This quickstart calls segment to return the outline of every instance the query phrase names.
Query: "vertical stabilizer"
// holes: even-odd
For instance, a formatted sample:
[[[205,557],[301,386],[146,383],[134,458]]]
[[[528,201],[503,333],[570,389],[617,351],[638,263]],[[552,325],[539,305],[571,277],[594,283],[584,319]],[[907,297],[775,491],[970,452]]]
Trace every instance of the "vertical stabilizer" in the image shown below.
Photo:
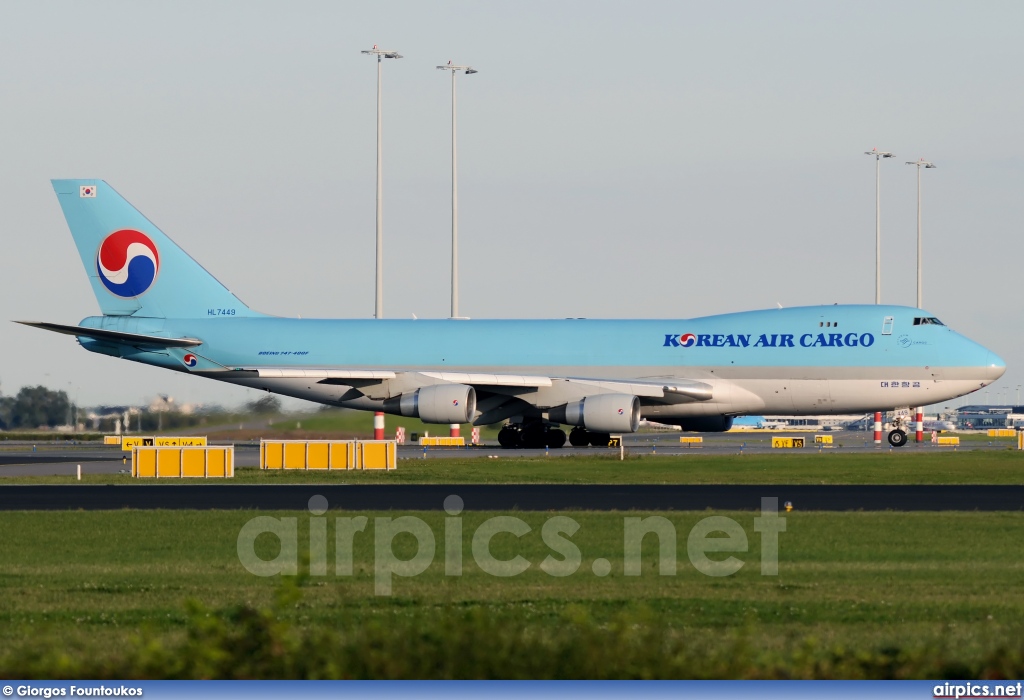
[[[249,308],[103,180],[52,180],[53,186],[103,315],[129,315],[164,318],[193,318],[213,315],[242,316],[260,315]]]

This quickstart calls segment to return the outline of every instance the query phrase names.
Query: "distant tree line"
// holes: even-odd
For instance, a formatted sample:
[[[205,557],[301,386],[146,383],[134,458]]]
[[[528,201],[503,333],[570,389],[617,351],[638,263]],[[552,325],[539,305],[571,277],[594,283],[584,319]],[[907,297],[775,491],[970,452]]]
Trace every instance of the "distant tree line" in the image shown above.
[[[282,401],[275,395],[269,393],[256,400],[245,403],[245,410],[250,413],[261,414],[276,414],[281,412],[282,408]]]
[[[90,423],[71,401],[65,391],[54,391],[41,385],[33,387],[22,387],[15,396],[0,396],[0,430],[31,430],[68,425],[77,420]],[[254,414],[263,415],[280,413],[282,408],[280,399],[271,393],[246,403],[240,410],[229,411],[219,406],[209,406],[192,413],[144,410],[132,413],[129,426],[121,427],[131,432],[182,429],[217,423],[237,417]],[[91,429],[97,429],[101,432],[114,432],[116,417],[106,416],[98,420],[98,425],[87,425]]]
[[[65,391],[52,391],[41,385],[33,387],[23,387],[14,397],[0,397],[0,430],[22,429],[35,429],[41,427],[53,427],[69,424],[73,418],[73,407]]]

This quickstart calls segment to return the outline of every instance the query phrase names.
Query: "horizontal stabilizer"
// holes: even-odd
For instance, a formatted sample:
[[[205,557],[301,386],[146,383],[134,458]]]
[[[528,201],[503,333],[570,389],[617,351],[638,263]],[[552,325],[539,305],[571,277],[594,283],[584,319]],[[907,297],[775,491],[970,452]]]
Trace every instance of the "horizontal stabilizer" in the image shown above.
[[[16,323],[64,334],[110,342],[125,343],[137,346],[160,347],[175,347],[182,348],[200,346],[203,341],[192,338],[169,338],[131,333],[42,322],[15,321]]]

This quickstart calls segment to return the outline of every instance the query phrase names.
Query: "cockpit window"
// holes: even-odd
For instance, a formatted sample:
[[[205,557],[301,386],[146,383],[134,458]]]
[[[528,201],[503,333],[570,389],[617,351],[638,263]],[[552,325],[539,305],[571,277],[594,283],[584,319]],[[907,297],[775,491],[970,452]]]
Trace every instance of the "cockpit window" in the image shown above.
[[[914,326],[923,325],[932,325],[945,326],[938,318],[934,317],[915,317],[913,323]]]

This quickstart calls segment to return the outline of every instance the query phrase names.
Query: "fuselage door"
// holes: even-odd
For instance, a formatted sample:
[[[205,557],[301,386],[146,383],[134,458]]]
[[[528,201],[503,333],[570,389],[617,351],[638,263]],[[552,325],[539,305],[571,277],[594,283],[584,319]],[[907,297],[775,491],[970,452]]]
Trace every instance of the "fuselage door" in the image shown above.
[[[883,320],[883,324],[881,334],[884,335],[891,335],[893,331],[894,320],[894,316],[885,316]]]

